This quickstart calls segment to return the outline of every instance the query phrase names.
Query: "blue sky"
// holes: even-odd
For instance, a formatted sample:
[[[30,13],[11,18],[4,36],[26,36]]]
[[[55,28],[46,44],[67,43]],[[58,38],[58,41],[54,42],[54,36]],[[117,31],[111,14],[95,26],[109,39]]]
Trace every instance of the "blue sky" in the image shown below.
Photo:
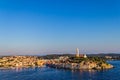
[[[0,0],[0,55],[7,55],[11,54],[15,55],[24,54],[40,54],[61,53],[75,53],[75,51],[74,51],[77,47],[80,49],[82,53],[100,53],[115,52],[119,53],[120,51],[120,1],[118,0]]]

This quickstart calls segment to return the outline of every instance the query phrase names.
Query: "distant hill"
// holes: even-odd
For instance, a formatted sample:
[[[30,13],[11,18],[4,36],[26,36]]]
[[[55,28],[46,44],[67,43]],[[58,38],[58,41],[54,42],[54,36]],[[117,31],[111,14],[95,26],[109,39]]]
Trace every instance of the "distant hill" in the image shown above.
[[[120,54],[112,53],[101,53],[97,54],[87,54],[88,57],[101,57],[105,58],[106,56],[110,56],[114,59],[119,59],[120,61]],[[57,58],[61,56],[65,56],[72,57],[76,55],[74,54],[49,54],[51,55],[39,56],[40,58],[49,59],[53,59]]]
[[[98,54],[86,54],[89,56],[96,56],[100,57],[111,56],[120,56],[120,54],[116,53],[100,53]]]
[[[109,56],[112,57],[112,59],[119,59],[120,60],[120,54],[119,53],[99,53],[99,54],[86,54],[88,57],[102,57],[102,58],[105,58],[106,56]],[[55,59],[55,58],[59,58],[60,56],[68,56],[68,57],[72,57],[75,56],[75,54],[49,54],[49,55],[43,55],[41,56],[41,55],[34,55],[34,56],[38,56],[39,58],[43,58],[43,59]],[[23,56],[30,56],[30,55],[23,55]],[[0,56],[0,58],[4,56]],[[10,54],[9,56],[11,56]],[[22,56],[22,55],[21,55]],[[33,56],[33,55],[32,55]]]
[[[73,57],[75,55],[73,54],[49,54],[51,55],[39,56],[40,57],[46,59],[53,59],[61,57],[59,56],[64,56]]]

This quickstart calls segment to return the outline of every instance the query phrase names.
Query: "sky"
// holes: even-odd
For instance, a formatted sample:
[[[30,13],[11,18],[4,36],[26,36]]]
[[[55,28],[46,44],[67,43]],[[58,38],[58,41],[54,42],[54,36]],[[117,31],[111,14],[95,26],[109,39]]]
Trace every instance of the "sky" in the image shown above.
[[[81,53],[91,54],[92,53],[120,53],[120,0],[0,0],[0,55],[33,55],[50,54],[57,53],[55,54],[64,53],[75,53],[75,48],[79,48]]]

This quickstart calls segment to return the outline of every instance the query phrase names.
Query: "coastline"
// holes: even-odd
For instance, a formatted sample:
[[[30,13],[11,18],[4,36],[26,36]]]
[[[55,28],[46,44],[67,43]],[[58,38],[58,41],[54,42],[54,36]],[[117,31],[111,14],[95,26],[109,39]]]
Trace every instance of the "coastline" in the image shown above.
[[[93,64],[89,65],[91,64],[87,65],[83,65],[75,63],[57,63],[53,64],[47,64],[48,67],[60,69],[64,69],[77,70],[98,70],[109,69],[114,68],[113,65],[110,64],[106,65],[105,64],[102,66],[96,66],[98,65],[94,66],[90,66]]]
[[[0,69],[9,69],[22,68],[37,67],[42,67],[46,65],[46,66],[56,68],[68,69],[75,70],[85,70],[98,69],[96,70],[103,69],[108,69],[113,68],[113,65],[107,63],[107,62],[100,58],[96,57],[87,57],[89,58],[85,57],[87,58],[81,57],[72,57],[64,56],[60,57],[57,59],[40,59],[36,57],[32,56],[33,57],[29,56],[11,56],[7,57],[3,57],[0,61],[1,61],[0,64]]]

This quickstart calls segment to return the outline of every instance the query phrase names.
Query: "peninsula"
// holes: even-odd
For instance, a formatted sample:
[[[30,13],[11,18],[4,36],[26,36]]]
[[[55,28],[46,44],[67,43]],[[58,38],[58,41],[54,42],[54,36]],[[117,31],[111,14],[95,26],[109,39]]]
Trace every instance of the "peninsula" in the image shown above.
[[[77,47],[76,51],[76,55],[74,56],[61,56],[57,58],[56,56],[54,59],[45,59],[44,57],[30,56],[5,56],[0,58],[0,68],[12,68],[21,67],[19,68],[26,67],[42,67],[46,65],[46,66],[54,68],[73,69],[71,70],[86,69],[108,69],[113,68],[113,65],[109,64],[103,59],[99,57],[87,57],[87,55],[83,54],[79,54],[79,50]]]

